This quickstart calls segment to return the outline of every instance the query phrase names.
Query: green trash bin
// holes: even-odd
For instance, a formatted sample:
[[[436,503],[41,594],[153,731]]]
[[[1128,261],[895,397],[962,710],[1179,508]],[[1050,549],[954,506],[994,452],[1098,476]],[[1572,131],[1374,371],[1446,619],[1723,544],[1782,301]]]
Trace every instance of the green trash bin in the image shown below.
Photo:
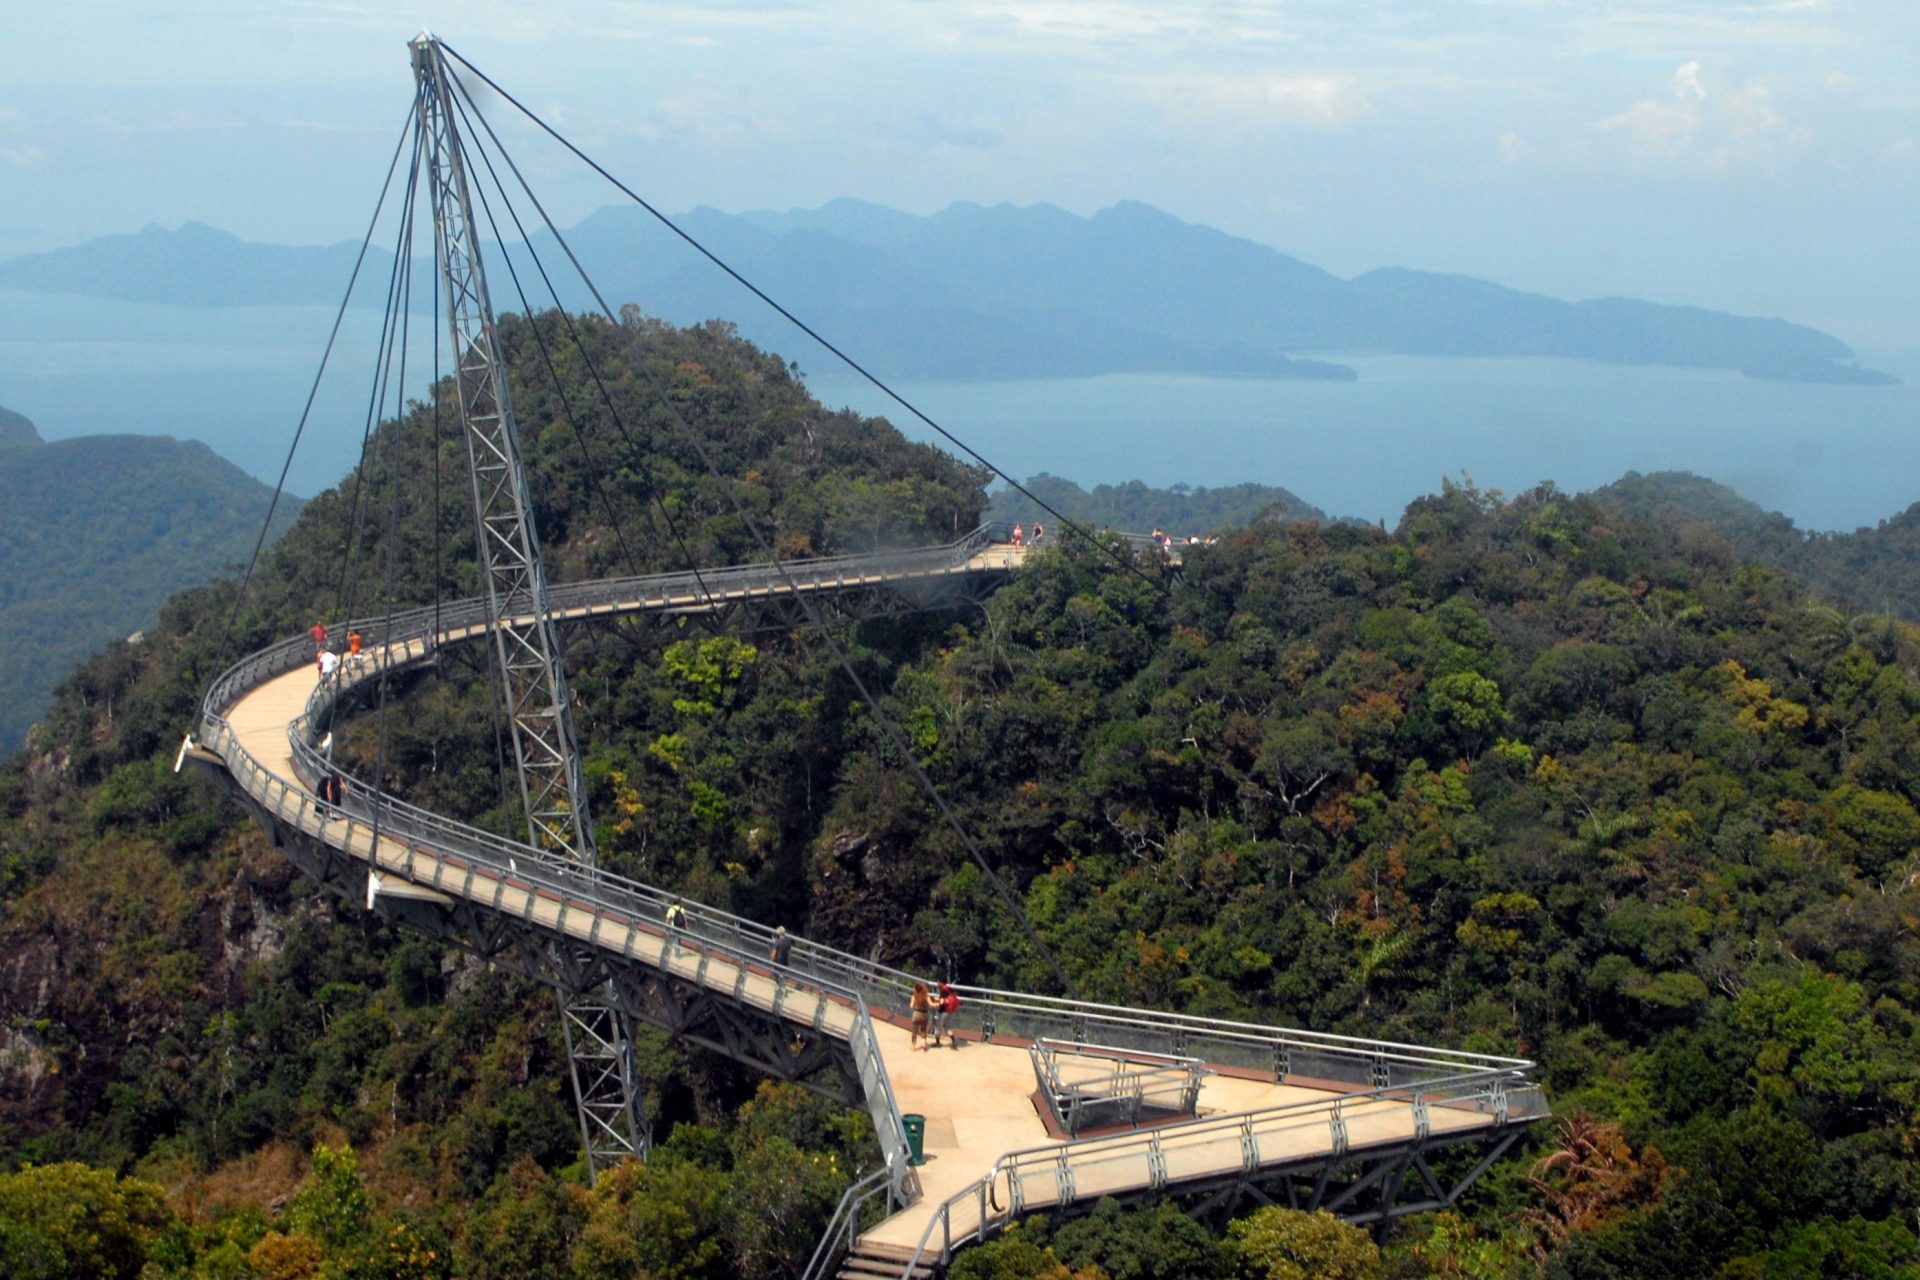
[[[917,1167],[925,1163],[924,1149],[925,1121],[924,1115],[908,1113],[902,1116],[903,1129],[910,1153],[909,1165]]]

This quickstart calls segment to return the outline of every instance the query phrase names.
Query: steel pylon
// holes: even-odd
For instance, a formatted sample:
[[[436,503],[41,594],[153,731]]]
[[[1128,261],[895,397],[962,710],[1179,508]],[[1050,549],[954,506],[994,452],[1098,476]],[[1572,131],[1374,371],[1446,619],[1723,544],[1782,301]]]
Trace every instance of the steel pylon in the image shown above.
[[[431,186],[436,248],[456,369],[457,398],[468,451],[478,550],[483,564],[494,655],[509,720],[520,793],[531,845],[593,866],[596,862],[584,780],[557,634],[550,615],[537,531],[480,251],[453,83],[441,42],[424,32],[410,43],[416,85],[419,140]],[[601,990],[562,990],[559,999],[585,1154],[593,1175],[623,1159],[644,1157],[647,1143],[629,1024]]]

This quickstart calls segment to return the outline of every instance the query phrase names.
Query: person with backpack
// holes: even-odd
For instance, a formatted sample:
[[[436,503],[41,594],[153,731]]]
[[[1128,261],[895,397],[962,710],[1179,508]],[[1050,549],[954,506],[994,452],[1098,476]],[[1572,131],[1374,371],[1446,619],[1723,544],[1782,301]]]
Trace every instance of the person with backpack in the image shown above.
[[[933,999],[933,1022],[932,1045],[938,1047],[942,1033],[946,1034],[950,1047],[957,1048],[957,1041],[953,1029],[953,1018],[961,1002],[958,995],[946,981],[939,984],[938,994]]]

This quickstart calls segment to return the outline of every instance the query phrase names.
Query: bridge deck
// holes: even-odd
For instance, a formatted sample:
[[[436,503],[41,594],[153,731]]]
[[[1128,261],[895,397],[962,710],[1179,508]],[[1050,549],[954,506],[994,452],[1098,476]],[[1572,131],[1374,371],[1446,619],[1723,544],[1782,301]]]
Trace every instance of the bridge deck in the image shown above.
[[[912,1049],[910,1032],[886,1009],[869,1009],[900,1111],[926,1116],[926,1164],[919,1169],[923,1197],[861,1237],[885,1245],[914,1248],[942,1202],[991,1172],[1003,1153],[1056,1145],[1035,1103],[1035,1074],[1025,1046],[966,1037],[957,1048]],[[505,914],[530,917],[696,983],[844,1039],[853,1017],[850,1008],[780,981],[767,969],[708,954],[694,942],[671,946],[657,924],[568,910],[525,885],[405,840],[382,835],[376,853],[371,831],[363,825],[322,821],[313,809],[259,785],[249,789],[281,818],[371,864],[417,885],[490,905]],[[293,791],[299,790],[286,725],[304,711],[317,677],[305,666],[262,683],[231,707],[227,716],[239,746]],[[1197,1115],[1203,1119],[1328,1100],[1354,1091],[1213,1074],[1201,1086]],[[1358,1100],[1344,1111],[1351,1147],[1411,1143],[1417,1135],[1413,1107],[1407,1100]],[[1206,1140],[1170,1149],[1166,1177],[1172,1182],[1230,1174],[1243,1166],[1240,1130],[1224,1127]],[[1137,1150],[1101,1166],[1076,1165],[1074,1195],[1086,1198],[1144,1188],[1151,1174]],[[1262,1165],[1303,1162],[1330,1154],[1334,1140],[1324,1118],[1319,1115],[1261,1146]],[[1434,1109],[1429,1123],[1433,1132],[1492,1126],[1492,1117],[1478,1111]],[[1022,1189],[1025,1205],[1039,1209],[1060,1199],[1059,1186],[1028,1180]],[[952,1224],[956,1235],[967,1233],[975,1212],[960,1204]],[[1009,1193],[1003,1181],[996,1193],[1003,1204]]]
[[[1313,1165],[1347,1153],[1417,1150],[1427,1139],[1504,1129],[1532,1114],[1508,1115],[1504,1083],[1492,1091],[1370,1087],[1350,1075],[1338,1081],[1226,1066],[1202,1079],[1195,1120],[1060,1141],[1042,1118],[1028,1037],[963,1032],[959,1048],[913,1049],[901,1009],[880,1007],[843,982],[767,966],[751,948],[699,936],[667,937],[656,895],[649,907],[630,895],[598,896],[590,874],[542,867],[543,854],[469,830],[464,837],[446,823],[406,831],[404,817],[389,801],[379,831],[366,812],[330,815],[300,780],[292,725],[311,710],[318,675],[292,644],[277,646],[234,669],[228,706],[208,705],[206,722],[227,771],[262,813],[369,867],[367,893],[453,904],[463,900],[497,917],[616,954],[623,962],[672,973],[678,980],[851,1045],[856,1035],[868,1035],[884,1073],[877,1088],[892,1095],[875,1119],[893,1115],[892,1136],[899,1141],[898,1114],[925,1117],[926,1160],[918,1171],[919,1199],[872,1228],[862,1244],[909,1252],[931,1232],[955,1243],[1008,1214],[1102,1195],[1228,1179],[1251,1170]],[[553,613],[565,618],[723,607],[729,600],[1000,571],[1019,565],[1026,551],[999,544],[969,549],[944,563],[901,564],[894,556],[885,567],[819,561],[804,580],[769,583],[765,571],[717,570],[692,589],[680,578],[586,585],[558,590]],[[393,644],[371,646],[350,680],[379,665],[408,666],[431,652],[425,622],[395,631]],[[1432,1080],[1455,1069],[1452,1059],[1403,1059],[1424,1075],[1391,1077],[1387,1057],[1375,1057],[1375,1087],[1390,1079]],[[475,637],[472,602],[448,619],[437,643]],[[1516,1060],[1483,1059],[1456,1069],[1482,1075],[1510,1075]],[[1240,1052],[1254,1028],[1223,1027],[1222,1051]],[[1323,1051],[1309,1033],[1273,1033],[1307,1056]],[[835,974],[858,962],[801,943],[816,959],[837,957]],[[299,740],[310,778],[318,761],[308,737]],[[1117,1026],[1130,1011],[1105,1010],[1095,1016]]]

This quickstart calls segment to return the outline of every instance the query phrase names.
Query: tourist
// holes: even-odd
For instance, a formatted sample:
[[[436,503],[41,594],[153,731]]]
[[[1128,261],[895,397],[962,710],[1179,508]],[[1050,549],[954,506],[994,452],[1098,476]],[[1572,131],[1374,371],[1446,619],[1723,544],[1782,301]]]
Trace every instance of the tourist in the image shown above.
[[[930,1033],[930,1016],[932,1002],[928,987],[924,982],[916,981],[910,998],[911,1028],[911,1048],[920,1049]]]

